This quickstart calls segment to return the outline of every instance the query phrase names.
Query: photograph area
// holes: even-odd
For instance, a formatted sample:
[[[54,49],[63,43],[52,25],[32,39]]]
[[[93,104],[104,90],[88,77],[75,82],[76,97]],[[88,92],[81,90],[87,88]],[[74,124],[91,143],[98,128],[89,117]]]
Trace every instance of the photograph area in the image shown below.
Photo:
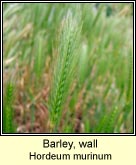
[[[3,134],[14,133],[18,134],[49,133],[69,133],[80,134],[84,133],[93,134],[131,134],[134,132],[133,95],[133,3],[3,3],[3,91],[2,130]]]

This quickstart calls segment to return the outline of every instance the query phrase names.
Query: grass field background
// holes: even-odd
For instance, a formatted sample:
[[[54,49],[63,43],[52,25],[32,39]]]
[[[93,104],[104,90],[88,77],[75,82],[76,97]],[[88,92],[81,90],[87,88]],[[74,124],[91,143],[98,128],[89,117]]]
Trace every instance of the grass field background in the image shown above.
[[[6,133],[133,133],[133,3],[83,3],[81,4],[67,3],[3,3],[3,132]]]

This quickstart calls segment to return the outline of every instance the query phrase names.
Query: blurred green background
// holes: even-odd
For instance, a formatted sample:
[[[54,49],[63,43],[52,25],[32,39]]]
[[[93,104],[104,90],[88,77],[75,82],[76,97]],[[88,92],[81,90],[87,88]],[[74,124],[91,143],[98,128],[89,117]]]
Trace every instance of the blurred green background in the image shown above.
[[[133,133],[133,3],[83,3],[79,4],[69,3],[3,3],[3,90],[4,100],[3,117],[4,125],[3,129],[4,133],[52,133],[52,125],[50,122],[49,99],[52,88],[51,87],[53,76],[53,67],[58,57],[59,40],[60,32],[62,27],[63,21],[69,10],[74,14],[79,15],[82,26],[78,49],[78,63],[75,70],[76,74],[69,93],[63,106],[63,112],[61,115],[61,122],[56,132],[63,133]],[[75,9],[78,4],[81,14]]]

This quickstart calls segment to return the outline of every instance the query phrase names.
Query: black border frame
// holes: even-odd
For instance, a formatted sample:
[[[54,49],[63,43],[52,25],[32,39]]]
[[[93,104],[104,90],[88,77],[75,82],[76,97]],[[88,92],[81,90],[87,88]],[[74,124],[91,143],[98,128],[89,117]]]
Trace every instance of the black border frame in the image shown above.
[[[135,33],[135,1],[108,1],[110,3],[133,3],[133,133],[76,133],[78,134],[72,133],[3,133],[3,3],[95,3],[101,2],[99,3],[107,3],[107,1],[5,1],[1,1],[1,21],[2,19],[1,28],[1,78],[1,109],[0,113],[1,119],[1,129],[0,136],[46,136],[44,135],[49,136],[136,136],[135,129],[135,124],[136,126],[135,119],[135,55],[135,46],[134,48],[135,42],[135,37],[134,39]]]

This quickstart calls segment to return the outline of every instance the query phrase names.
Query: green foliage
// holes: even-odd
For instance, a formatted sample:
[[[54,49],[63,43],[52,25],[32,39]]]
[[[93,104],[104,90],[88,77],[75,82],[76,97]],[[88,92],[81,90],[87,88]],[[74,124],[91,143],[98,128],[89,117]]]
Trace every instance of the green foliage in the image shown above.
[[[15,130],[15,128],[13,120],[13,114],[14,116],[13,112],[13,108],[12,107],[13,103],[13,99],[14,87],[12,83],[10,83],[12,82],[8,83],[6,90],[4,101],[3,117],[3,121],[4,121],[3,125],[3,129],[4,133],[13,133]]]

